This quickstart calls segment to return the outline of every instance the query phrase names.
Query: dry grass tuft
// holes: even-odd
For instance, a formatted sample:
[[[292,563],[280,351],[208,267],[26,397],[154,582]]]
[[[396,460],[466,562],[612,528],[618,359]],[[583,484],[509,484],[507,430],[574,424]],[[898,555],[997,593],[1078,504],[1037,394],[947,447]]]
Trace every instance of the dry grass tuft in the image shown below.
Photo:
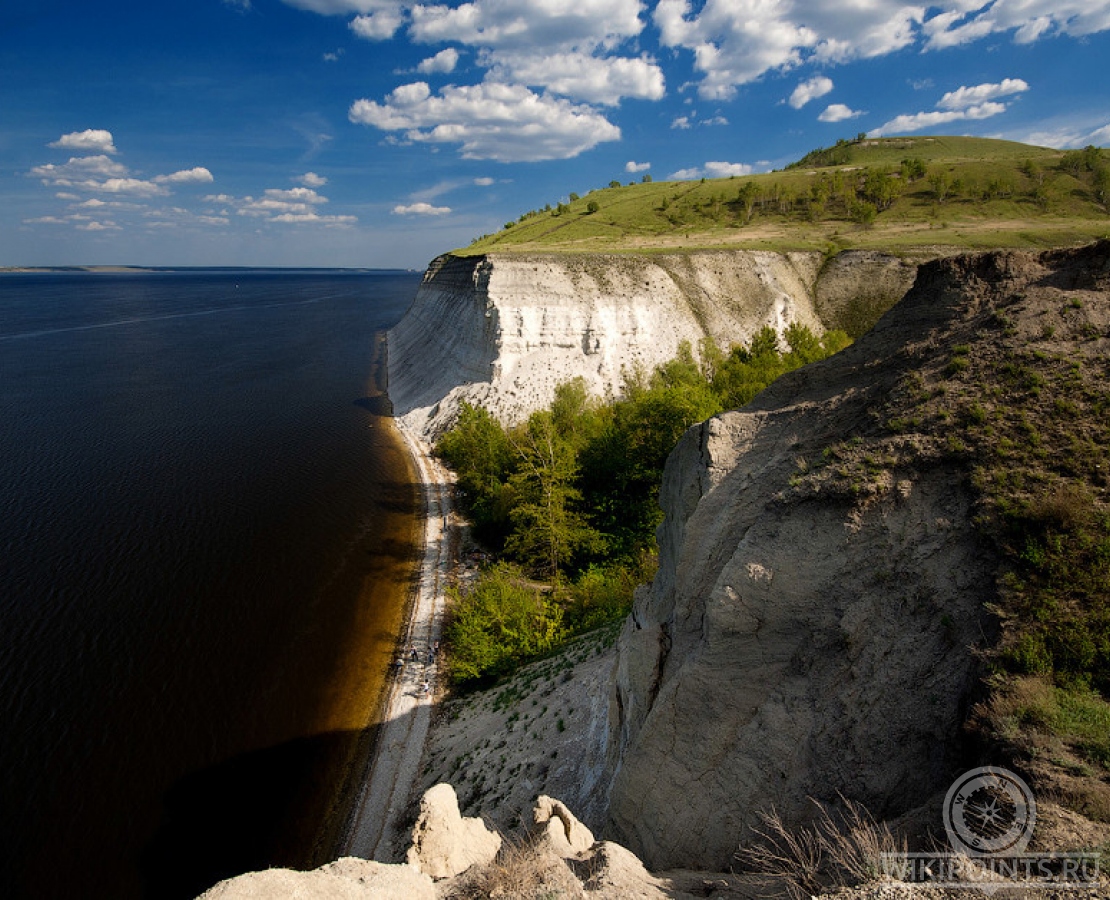
[[[493,863],[465,872],[444,896],[444,900],[485,900],[490,897],[499,900],[555,900],[581,896],[581,887],[577,879],[563,860],[545,852],[532,842],[503,835],[502,849]]]
[[[793,898],[805,898],[834,889],[879,881],[882,876],[882,858],[884,854],[906,853],[906,842],[895,836],[886,824],[877,822],[864,806],[840,796],[840,808],[834,809],[811,798],[818,811],[812,823],[805,827],[790,828],[775,809],[761,815],[761,826],[755,829],[758,839],[740,852],[739,857],[745,868],[766,877],[771,884],[783,889]]]

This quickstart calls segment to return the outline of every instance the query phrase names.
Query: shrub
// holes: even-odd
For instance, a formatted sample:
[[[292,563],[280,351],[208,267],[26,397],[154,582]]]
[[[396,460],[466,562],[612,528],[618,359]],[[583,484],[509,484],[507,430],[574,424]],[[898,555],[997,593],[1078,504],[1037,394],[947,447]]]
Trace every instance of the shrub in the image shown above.
[[[560,605],[526,581],[519,567],[506,563],[498,563],[483,573],[468,593],[451,590],[451,612],[443,635],[449,648],[449,670],[453,680],[462,683],[505,673],[517,667],[522,661],[546,653],[559,644],[565,635]]]

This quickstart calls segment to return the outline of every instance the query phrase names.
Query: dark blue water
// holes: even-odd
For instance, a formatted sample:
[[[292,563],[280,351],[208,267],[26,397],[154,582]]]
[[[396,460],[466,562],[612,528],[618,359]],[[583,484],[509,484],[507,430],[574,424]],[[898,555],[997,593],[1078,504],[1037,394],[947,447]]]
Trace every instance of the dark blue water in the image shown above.
[[[327,704],[335,702],[340,660],[364,639],[365,586],[382,554],[405,557],[405,523],[413,507],[401,457],[381,426],[379,335],[400,318],[415,292],[419,277],[407,273],[256,271],[0,274],[0,864],[0,897],[188,896],[220,877],[263,864],[297,864],[318,856],[320,779],[351,751],[354,735],[329,733]]]

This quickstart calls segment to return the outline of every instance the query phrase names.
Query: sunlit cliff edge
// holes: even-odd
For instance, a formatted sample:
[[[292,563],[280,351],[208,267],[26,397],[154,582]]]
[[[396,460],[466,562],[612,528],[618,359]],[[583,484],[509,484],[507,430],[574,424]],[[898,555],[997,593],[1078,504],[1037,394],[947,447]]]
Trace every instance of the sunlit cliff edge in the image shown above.
[[[405,318],[389,333],[389,392],[396,415],[425,437],[435,437],[451,424],[461,401],[484,405],[507,423],[515,423],[550,402],[558,384],[580,376],[594,395],[619,394],[624,376],[638,367],[646,371],[674,357],[682,341],[696,349],[702,338],[711,337],[723,347],[745,342],[765,324],[780,332],[793,321],[819,332],[830,326],[860,334],[911,285],[920,257],[895,256],[872,251],[847,251],[828,258],[820,252],[731,251],[659,254],[652,256],[598,254],[445,256],[433,261]]]

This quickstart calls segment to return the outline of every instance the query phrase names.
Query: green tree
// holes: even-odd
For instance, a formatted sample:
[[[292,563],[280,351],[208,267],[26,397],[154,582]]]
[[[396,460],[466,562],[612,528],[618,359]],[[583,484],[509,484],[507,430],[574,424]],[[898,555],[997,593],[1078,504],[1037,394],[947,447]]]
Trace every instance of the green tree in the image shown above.
[[[824,217],[827,204],[832,192],[831,180],[823,173],[811,184],[807,210],[810,220],[817,221]]]
[[[904,182],[899,178],[893,176],[887,172],[875,169],[868,169],[865,175],[861,193],[864,199],[874,205],[877,211],[884,211],[892,206],[904,190]]]
[[[659,367],[649,377],[638,371],[627,373],[622,399],[613,404],[612,418],[584,447],[580,457],[582,470],[579,482],[593,525],[604,535],[610,556],[629,558],[653,543],[654,529],[662,518],[657,499],[664,463],[683,433],[691,426],[721,411],[720,401],[705,378],[688,344],[683,344],[675,359]]]
[[[465,594],[450,588],[451,601],[450,615],[444,630],[444,638],[449,648],[450,675],[457,683],[505,673],[527,659],[549,651],[565,637],[562,607],[529,584],[519,567],[506,563],[499,563],[482,573],[471,591]]]
[[[540,575],[557,579],[576,553],[598,549],[599,536],[576,507],[581,495],[575,483],[578,472],[577,456],[573,442],[559,432],[555,416],[549,409],[532,414],[526,424],[512,433],[518,469],[509,481],[517,500],[510,514],[513,529],[505,543],[506,551]]]
[[[877,215],[877,209],[874,204],[866,200],[857,200],[850,205],[849,214],[852,220],[865,228],[871,228]]]
[[[441,437],[436,447],[437,452],[455,471],[463,503],[472,520],[478,538],[499,548],[510,529],[509,514],[513,501],[509,480],[516,468],[516,455],[512,444],[500,423],[485,409],[463,402],[456,424]]]
[[[912,182],[924,177],[926,173],[926,164],[920,157],[902,159],[900,166],[900,171],[903,178],[908,182]]]
[[[935,199],[939,203],[944,203],[947,199],[952,189],[952,179],[950,173],[945,170],[935,170],[929,174],[928,179],[930,187],[933,191]]]
[[[753,181],[748,180],[742,185],[739,191],[737,199],[742,215],[743,224],[748,224],[751,220],[754,213],[755,206],[758,195],[758,189]]]
[[[1100,163],[1093,171],[1093,191],[1098,202],[1110,210],[1110,164],[1106,163]]]

